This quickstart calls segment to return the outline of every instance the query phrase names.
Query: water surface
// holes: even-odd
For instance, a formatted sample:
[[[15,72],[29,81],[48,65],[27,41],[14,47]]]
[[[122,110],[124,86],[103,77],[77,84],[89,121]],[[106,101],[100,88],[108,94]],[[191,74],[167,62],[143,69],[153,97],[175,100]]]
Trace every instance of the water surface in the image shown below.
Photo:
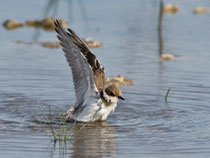
[[[159,58],[158,37],[157,29],[159,9],[159,1],[155,0],[113,1],[109,0],[103,1],[92,0],[81,3],[73,1],[73,15],[69,15],[69,7],[66,1],[60,1],[57,16],[68,20],[73,29],[83,37],[92,37],[96,40],[103,42],[103,46],[93,50],[105,67],[106,77],[115,76],[120,74],[134,81],[135,85],[122,88],[123,96],[126,100],[120,101],[115,112],[108,118],[106,122],[85,127],[76,135],[72,142],[67,142],[66,144],[52,143],[37,120],[46,121],[39,107],[43,106],[45,112],[49,114],[48,107],[50,106],[55,121],[59,121],[58,117],[74,104],[74,92],[70,70],[66,62],[61,49],[48,49],[35,45],[14,44],[13,40],[34,41],[56,41],[56,34],[26,27],[11,31],[6,30],[1,26],[0,33],[0,128],[0,157],[8,158],[13,157],[121,157],[189,157],[209,157],[210,153],[210,104],[210,68],[209,55],[210,25],[209,20],[210,14],[194,15],[192,10],[198,6],[210,6],[210,1],[193,0],[189,1],[176,0],[172,2],[180,6],[180,10],[176,15],[163,15],[162,32],[164,47],[163,52],[182,56],[169,61],[160,62]],[[0,19],[1,24],[7,19],[15,19],[22,22],[28,20],[42,18],[47,1],[33,1],[20,0],[16,2],[10,1],[2,1]],[[169,87],[171,90],[168,97],[168,102],[164,102],[164,97]]]

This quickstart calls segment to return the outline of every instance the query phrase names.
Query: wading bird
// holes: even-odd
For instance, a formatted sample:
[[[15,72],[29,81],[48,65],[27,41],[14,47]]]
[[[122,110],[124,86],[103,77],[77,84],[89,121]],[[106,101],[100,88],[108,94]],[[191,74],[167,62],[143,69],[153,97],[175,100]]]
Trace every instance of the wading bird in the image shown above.
[[[121,92],[118,88],[113,85],[109,86],[110,87],[105,88],[105,77],[104,68],[96,57],[90,50],[83,40],[75,33],[69,28],[67,33],[63,28],[56,19],[55,24],[56,28],[55,29],[58,34],[57,36],[60,41],[60,43],[65,54],[66,59],[70,67],[71,67],[73,79],[76,98],[76,101],[73,107],[70,108],[67,112],[67,119],[72,119],[77,121],[86,122],[91,122],[100,120],[101,121],[106,120],[109,114],[114,111],[117,105],[118,99],[125,100],[121,96]]]

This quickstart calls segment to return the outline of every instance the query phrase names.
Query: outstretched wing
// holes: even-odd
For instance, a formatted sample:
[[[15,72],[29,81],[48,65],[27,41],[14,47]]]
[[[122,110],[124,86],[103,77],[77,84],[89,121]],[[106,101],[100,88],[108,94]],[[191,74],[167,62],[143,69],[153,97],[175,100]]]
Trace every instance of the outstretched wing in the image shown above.
[[[85,57],[80,51],[80,50],[77,45],[76,46],[70,37],[67,33],[60,25],[58,21],[56,19],[55,24],[56,28],[55,29],[58,34],[57,36],[60,41],[61,45],[66,57],[68,63],[71,68],[73,77],[74,87],[75,87],[76,103],[75,108],[79,109],[84,107],[78,107],[83,105],[84,102],[87,97],[92,97],[96,98],[99,94],[94,81],[93,73]]]
[[[78,46],[79,49],[86,58],[88,62],[91,67],[92,71],[93,72],[96,86],[99,92],[103,91],[105,83],[105,77],[104,68],[102,64],[101,65],[99,61],[96,57],[91,51],[87,45],[85,43],[74,31],[69,28],[68,30],[69,32],[68,34],[72,40],[74,44]]]

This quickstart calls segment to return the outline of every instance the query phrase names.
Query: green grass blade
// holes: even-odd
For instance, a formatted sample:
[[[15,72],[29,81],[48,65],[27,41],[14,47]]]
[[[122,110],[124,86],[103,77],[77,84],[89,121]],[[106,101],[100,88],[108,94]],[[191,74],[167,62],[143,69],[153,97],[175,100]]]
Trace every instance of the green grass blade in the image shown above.
[[[170,91],[170,88],[169,88],[165,96],[165,102],[167,102],[168,95]]]

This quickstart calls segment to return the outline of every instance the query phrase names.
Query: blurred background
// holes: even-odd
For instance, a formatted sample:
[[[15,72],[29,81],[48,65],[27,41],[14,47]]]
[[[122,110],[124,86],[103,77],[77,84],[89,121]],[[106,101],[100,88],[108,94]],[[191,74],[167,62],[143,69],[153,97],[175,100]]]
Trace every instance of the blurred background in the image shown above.
[[[0,157],[78,157],[141,157],[210,157],[210,123],[210,68],[209,56],[210,50],[210,0],[115,0],[38,0],[34,1],[24,0],[2,0],[0,7],[0,127]],[[87,42],[91,49],[104,66],[107,78],[120,75],[134,82],[136,84],[121,87],[125,101],[120,101],[116,110],[105,122],[85,127],[74,135],[74,139],[66,143],[52,143],[43,126],[48,130],[49,126],[40,107],[41,105],[46,115],[52,114],[55,128],[59,127],[60,117],[75,103],[74,90],[71,72],[66,61],[57,39],[53,22],[55,18],[60,19],[63,27],[70,27]],[[66,126],[73,126],[70,122]]]

